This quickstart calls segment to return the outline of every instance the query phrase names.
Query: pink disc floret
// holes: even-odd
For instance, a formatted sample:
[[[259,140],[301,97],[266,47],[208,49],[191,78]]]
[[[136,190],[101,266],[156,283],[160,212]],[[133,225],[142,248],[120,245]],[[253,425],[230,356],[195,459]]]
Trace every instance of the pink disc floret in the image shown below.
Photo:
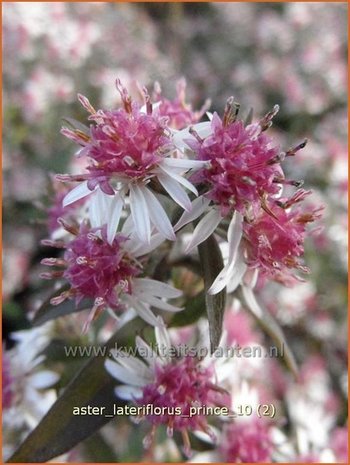
[[[79,130],[71,131],[64,127],[61,133],[83,146],[80,155],[88,156],[89,162],[87,167],[88,173],[82,176],[88,180],[88,187],[92,190],[98,185],[107,194],[113,194],[114,190],[111,181],[115,180],[132,181],[146,181],[151,176],[151,172],[161,162],[172,147],[170,136],[167,130],[167,117],[163,117],[153,111],[150,105],[150,113],[142,111],[141,105],[137,102],[132,102],[126,90],[118,80],[117,87],[122,97],[123,107],[117,110],[94,110],[85,97],[80,96],[80,100],[83,105],[90,113],[89,120],[95,122],[91,126],[88,134],[83,133]]]
[[[143,397],[137,401],[141,405],[151,404],[155,407],[164,408],[164,414],[147,416],[147,419],[154,425],[166,424],[170,430],[188,431],[199,430],[208,432],[207,416],[200,414],[190,415],[190,408],[193,407],[223,405],[224,399],[223,391],[210,381],[213,374],[213,367],[202,367],[194,357],[188,356],[171,363],[156,366],[154,382],[143,387]],[[181,415],[174,414],[176,408],[181,408]]]
[[[211,124],[212,134],[203,140],[199,138],[186,141],[197,154],[199,160],[205,160],[210,161],[210,165],[199,172],[196,176],[196,181],[205,183],[210,186],[208,195],[214,202],[220,206],[223,216],[236,209],[244,215],[248,209],[257,212],[260,207],[262,197],[268,195],[274,196],[279,193],[281,188],[275,179],[283,179],[283,173],[279,164],[273,162],[278,158],[279,150],[273,144],[271,139],[265,134],[260,131],[253,130],[253,125],[245,127],[243,122],[239,120],[231,122],[226,125],[215,112]]]
[[[140,273],[140,267],[131,261],[123,246],[127,238],[118,234],[111,245],[107,241],[106,228],[91,230],[85,227],[82,227],[79,234],[67,246],[64,258],[67,263],[67,268],[64,273],[64,277],[68,280],[78,301],[85,297],[100,298],[113,309],[118,309],[121,307],[118,296],[119,292],[128,293],[132,293],[132,278]],[[97,233],[101,230],[101,238]]]
[[[299,270],[303,272],[308,272],[308,268],[303,265],[302,261],[302,257],[304,253],[304,241],[307,233],[306,226],[309,223],[320,217],[321,207],[310,211],[304,211],[299,207],[292,209],[289,208],[285,209],[277,205],[273,205],[261,210],[259,216],[252,222],[244,222],[243,228],[246,247],[246,260],[248,265],[253,268],[258,268],[263,276],[271,278],[286,284],[292,284],[297,277],[292,274],[293,270]]]
[[[95,299],[94,308],[100,311],[108,306],[115,310],[123,310],[124,306],[120,299],[120,294],[132,294],[132,279],[142,272],[142,265],[129,254],[124,246],[128,238],[118,233],[111,244],[107,240],[107,227],[90,229],[83,223],[80,228],[66,224],[61,218],[60,222],[66,230],[75,236],[70,242],[66,243],[58,241],[43,241],[43,244],[65,249],[64,258],[47,258],[42,260],[42,264],[52,267],[60,267],[61,269],[41,274],[44,279],[66,278],[70,285],[70,289],[51,299],[52,305],[58,305],[68,298],[75,298],[77,304],[84,298]]]

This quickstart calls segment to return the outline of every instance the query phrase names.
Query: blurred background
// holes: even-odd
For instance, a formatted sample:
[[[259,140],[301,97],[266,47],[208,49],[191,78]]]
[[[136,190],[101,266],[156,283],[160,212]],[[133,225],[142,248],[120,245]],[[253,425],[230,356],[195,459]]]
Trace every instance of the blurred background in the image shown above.
[[[212,102],[211,110],[222,113],[227,98],[233,95],[245,113],[253,106],[255,117],[261,117],[278,102],[281,109],[270,132],[285,149],[307,137],[310,141],[305,149],[283,164],[291,179],[305,179],[305,188],[314,190],[313,202],[326,205],[321,229],[307,243],[306,260],[312,271],[308,282],[293,290],[273,286],[263,291],[260,297],[282,325],[299,362],[307,373],[322,372],[327,380],[326,400],[334,415],[333,427],[343,427],[346,421],[346,389],[347,225],[347,5],[343,3],[142,3],[11,3],[3,4],[3,266],[3,318],[5,345],[8,350],[14,345],[9,333],[31,326],[28,317],[36,308],[39,296],[49,288],[38,276],[41,269],[39,262],[47,253],[38,244],[47,234],[47,211],[52,193],[51,173],[69,172],[74,146],[59,133],[63,117],[70,116],[85,122],[85,114],[76,100],[77,92],[87,95],[96,108],[114,108],[119,102],[114,83],[117,76],[136,96],[138,83],[152,89],[154,81],[159,81],[165,96],[174,98],[176,81],[183,76],[187,81],[187,98],[197,110],[209,97]]]

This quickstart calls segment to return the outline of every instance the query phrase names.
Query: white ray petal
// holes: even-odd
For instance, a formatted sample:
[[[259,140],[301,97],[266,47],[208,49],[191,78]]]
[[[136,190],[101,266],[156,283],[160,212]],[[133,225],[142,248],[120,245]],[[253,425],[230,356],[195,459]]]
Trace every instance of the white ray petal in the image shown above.
[[[122,366],[130,371],[139,375],[146,379],[152,380],[152,374],[148,366],[144,364],[141,360],[135,357],[120,349],[113,349],[109,352],[115,360]]]
[[[100,214],[101,212],[99,204],[98,193],[100,189],[96,189],[98,190],[91,196],[91,199],[89,203],[89,217],[90,223],[92,228],[96,228],[100,226],[101,226],[101,216]]]
[[[211,121],[207,121],[198,123],[192,125],[192,127],[197,133],[201,138],[205,138],[209,136],[212,132],[212,126]]]
[[[170,157],[163,159],[162,166],[179,169],[183,169],[184,171],[192,169],[199,169],[203,167],[208,163],[207,161],[195,160],[188,159],[184,158],[168,158]]]
[[[129,308],[122,313],[120,317],[116,312],[109,307],[105,307],[107,312],[112,318],[118,322],[117,331],[118,331],[130,321],[136,317],[137,315],[135,311],[133,309]]]
[[[171,343],[170,338],[163,320],[159,317],[159,323],[157,327],[155,329],[155,334],[157,345],[161,348],[160,351],[160,358],[168,362],[172,359],[170,358],[169,354],[169,350],[171,347]]]
[[[139,353],[148,364],[150,367],[154,367],[159,360],[160,360],[157,354],[141,337],[137,336],[136,335],[135,341],[137,349],[138,347]]]
[[[172,240],[176,240],[176,236],[174,232],[170,221],[163,207],[159,201],[153,193],[145,187],[141,189],[147,204],[150,217],[151,221],[157,230],[163,234],[167,239]]]
[[[110,206],[113,201],[114,197],[106,194],[98,187],[96,187],[89,206],[89,216],[90,222],[92,227],[100,227],[106,224],[109,217],[109,210]]]
[[[194,429],[193,434],[201,440],[209,444],[213,445],[217,445],[217,439],[220,438],[221,433],[220,430],[212,425],[210,425],[210,430],[213,434],[209,434],[205,432],[199,430],[195,430]],[[216,440],[213,438],[216,437]]]
[[[186,251],[187,253],[196,246],[205,240],[214,232],[216,228],[219,224],[221,222],[222,218],[221,214],[219,210],[215,208],[213,208],[202,218],[195,228],[189,245],[187,246]]]
[[[191,202],[189,198],[184,190],[179,184],[179,183],[165,173],[156,175],[158,179],[164,188],[169,194],[173,199],[178,204],[188,211],[191,209]]]
[[[234,262],[236,258],[238,249],[242,235],[242,228],[243,216],[238,212],[236,210],[229,225],[227,236],[229,245],[229,252],[228,263]]]
[[[237,287],[241,284],[243,277],[247,269],[247,265],[245,264],[243,260],[237,260],[233,271],[230,275],[230,278],[227,285],[227,292],[231,293],[235,291]]]
[[[183,308],[180,308],[170,304],[158,298],[144,292],[141,296],[142,300],[146,302],[153,306],[162,310],[173,312],[178,312],[183,310]]]
[[[148,244],[150,243],[150,221],[149,214],[146,201],[144,197],[143,193],[139,186],[135,184],[130,186],[130,207],[133,220],[135,227],[136,232],[141,241]]]
[[[129,215],[126,219],[124,223],[121,231],[123,235],[127,236],[131,234],[134,230],[134,224],[133,219],[131,215]],[[138,240],[137,242],[139,243],[140,241]]]
[[[112,244],[116,234],[120,219],[123,206],[123,200],[118,193],[116,194],[113,199],[110,206],[108,213],[107,226],[107,241]]]
[[[134,255],[136,257],[142,256],[147,254],[151,252],[161,244],[165,240],[164,235],[160,233],[155,233],[157,234],[152,235],[150,240],[150,244],[148,245],[143,244],[138,240],[136,243],[135,238],[131,238],[131,240],[127,243],[126,243],[128,251]]]
[[[197,463],[201,464],[206,463],[217,463],[221,461],[222,460],[222,456],[217,452],[213,450],[208,450],[210,451],[202,452],[196,452],[190,459],[190,463]],[[202,434],[205,435],[205,433]]]
[[[158,320],[149,307],[141,302],[140,302],[135,298],[131,296],[127,296],[130,303],[139,316],[152,326],[155,326],[159,324]]]
[[[105,362],[105,366],[106,370],[110,373],[110,375],[122,382],[129,384],[133,386],[137,386],[142,387],[147,384],[147,380],[138,374],[131,371],[123,367],[120,364],[108,359]]]
[[[188,181],[187,179],[176,173],[170,169],[163,166],[158,167],[169,176],[171,177],[180,184],[181,184],[196,195],[197,196],[198,196],[198,192],[195,186]]]
[[[251,282],[249,284],[249,288],[250,286],[253,290],[254,289],[257,283],[259,275],[259,270],[260,269],[256,268],[253,273],[253,275],[251,279]]]
[[[159,281],[147,278],[134,278],[133,282],[134,284],[134,292],[137,292],[138,290],[147,292],[152,295],[160,297],[175,298],[179,297],[183,294],[181,290],[177,289],[170,285]]]
[[[117,397],[124,400],[132,400],[137,399],[142,397],[143,393],[142,389],[138,388],[134,386],[120,385],[122,386],[117,386],[114,390],[116,397]]]
[[[194,138],[189,131],[189,128],[185,128],[173,134],[173,144],[181,150],[187,148],[187,144],[183,141],[186,139]],[[211,124],[210,120],[205,122],[198,123],[191,126],[197,133],[201,138],[206,138],[212,133]]]
[[[257,317],[261,319],[263,316],[263,311],[256,299],[252,289],[248,286],[242,285],[242,289],[243,295],[250,309]]]
[[[205,196],[201,196],[197,198],[192,202],[192,207],[190,211],[184,211],[184,212],[174,227],[175,232],[176,231],[178,230],[190,222],[191,222],[198,218],[205,211],[209,204],[211,200],[204,197]]]
[[[208,294],[213,295],[219,293],[223,288],[227,286],[228,283],[230,278],[229,271],[229,265],[226,265],[218,275],[211,286],[208,291]]]
[[[209,287],[208,293],[212,295],[216,294],[222,290],[227,285],[227,292],[233,292],[238,286],[240,284],[247,267],[244,261],[241,253],[238,253],[236,258],[234,262],[228,263],[219,274],[210,288]]]
[[[42,370],[39,372],[35,373],[30,376],[30,381],[29,381],[32,386],[38,389],[47,388],[53,385],[59,380],[60,376],[55,372],[48,370]]]
[[[92,193],[92,192],[87,186],[87,181],[84,181],[74,188],[64,197],[63,202],[63,207],[65,207],[83,198]]]
[[[226,287],[228,292],[233,292],[240,283],[243,276],[246,270],[246,266],[244,262],[242,254],[239,250],[239,246],[242,235],[242,225],[243,217],[236,211],[233,216],[228,229],[229,251],[229,255],[227,264],[219,274],[208,291],[210,295],[216,294]]]
[[[118,331],[130,321],[136,317],[137,315],[135,311],[131,308],[129,308],[125,311],[124,311],[119,319],[119,323],[117,328],[117,332]]]
[[[101,221],[102,225],[107,223],[110,206],[114,198],[115,197],[104,193],[99,187],[98,190],[97,195],[101,214]]]

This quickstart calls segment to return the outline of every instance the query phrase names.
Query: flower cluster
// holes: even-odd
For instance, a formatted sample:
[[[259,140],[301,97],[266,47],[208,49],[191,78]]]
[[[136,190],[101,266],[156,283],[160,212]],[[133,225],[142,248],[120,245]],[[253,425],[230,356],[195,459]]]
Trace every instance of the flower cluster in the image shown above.
[[[89,462],[97,460],[172,463],[189,462],[348,463],[346,318],[347,272],[347,142],[346,3],[254,3],[166,4],[156,11],[150,3],[31,3],[4,3],[4,117],[7,130],[4,134],[3,457],[8,462]],[[112,405],[119,410],[114,419],[99,429],[101,417],[72,416],[72,406],[100,404],[108,414]],[[191,412],[204,404],[217,412],[224,399],[234,416]],[[257,418],[257,404],[274,404],[276,418]],[[99,447],[82,447],[77,442],[95,429]],[[222,318],[221,344],[211,360],[203,359],[219,332]],[[278,102],[282,111],[272,121],[258,119]],[[38,257],[44,258],[43,277],[52,281],[38,280]],[[179,71],[188,78],[188,89],[184,78],[172,86]],[[46,234],[52,251],[38,244]],[[322,223],[318,220],[320,203],[326,206]],[[75,102],[77,90],[90,98],[79,96],[82,108]],[[307,150],[296,150],[307,136]],[[56,129],[61,117],[65,127],[61,133]],[[176,410],[192,413],[190,418],[176,414]],[[54,180],[52,173],[70,173]],[[158,346],[169,347],[169,358]],[[104,350],[109,351],[104,374]],[[63,447],[69,453],[54,457]],[[66,424],[64,435],[56,425]]]
[[[227,264],[213,285],[210,291],[217,294],[226,285],[231,292],[236,288],[246,271],[247,267],[261,272],[261,276],[267,276],[285,284],[292,284],[298,277],[291,277],[291,270],[306,272],[307,268],[300,262],[304,252],[304,241],[306,234],[306,225],[319,218],[322,208],[299,207],[293,210],[293,206],[302,202],[311,192],[300,189],[289,197],[284,197],[284,186],[300,187],[303,182],[286,179],[281,164],[286,157],[294,157],[298,151],[305,147],[307,140],[282,153],[272,139],[264,133],[272,124],[272,119],[278,111],[277,105],[258,122],[247,124],[237,119],[239,107],[231,97],[228,101],[222,120],[215,112],[210,123],[200,123],[191,127],[188,136],[184,141],[198,158],[209,163],[191,177],[191,181],[206,187],[207,192],[203,196],[210,211],[196,225],[188,250],[199,244],[215,231],[225,217],[231,218],[228,230],[228,242],[230,251]],[[203,213],[204,209],[198,208],[199,214]]]
[[[64,230],[59,239],[56,231],[44,244],[64,249],[63,257],[43,259],[42,264],[56,268],[51,272],[42,273],[43,278],[67,280],[70,287],[51,299],[52,305],[58,305],[66,299],[74,299],[78,306],[85,298],[92,302],[90,314],[84,326],[84,331],[105,310],[119,322],[122,316],[127,319],[139,316],[155,329],[157,343],[169,348],[171,344],[163,318],[154,311],[179,312],[182,308],[169,303],[167,299],[182,299],[182,291],[149,276],[151,254],[161,247],[169,251],[170,241],[176,241],[183,228],[193,223],[195,228],[181,254],[185,254],[204,241],[212,234],[227,235],[226,264],[208,290],[208,294],[217,294],[225,288],[229,294],[241,285],[248,305],[255,311],[258,306],[252,290],[259,276],[288,284],[299,278],[293,272],[307,270],[302,261],[304,241],[307,235],[306,226],[320,216],[320,208],[302,208],[301,204],[311,192],[300,189],[288,196],[284,191],[284,186],[300,186],[299,182],[286,180],[281,164],[285,157],[292,157],[305,146],[304,142],[282,153],[275,141],[265,134],[278,110],[277,106],[256,123],[238,120],[239,105],[229,98],[222,118],[216,113],[207,113],[209,121],[197,122],[207,108],[194,112],[185,102],[185,82],[179,82],[177,97],[172,101],[162,98],[159,85],[155,85],[154,104],[145,88],[142,102],[134,101],[118,79],[116,84],[121,98],[121,107],[114,110],[95,110],[87,98],[79,95],[80,102],[89,113],[90,128],[68,118],[71,128],[64,127],[61,132],[80,146],[76,156],[87,164],[80,174],[57,175],[59,181],[79,184],[63,196],[62,218],[56,218],[57,205],[51,214]],[[190,415],[191,406],[213,406],[230,404],[228,391],[218,385],[213,358],[203,360],[190,356],[173,358],[155,353],[142,338],[136,336],[136,346],[148,350],[144,362],[117,349],[113,353],[114,360],[107,360],[106,367],[110,374],[125,385],[117,386],[115,392],[118,397],[134,401],[138,407],[149,404],[160,409],[162,413],[145,415],[153,427],[144,444],[152,444],[156,426],[165,425],[171,438],[174,430],[182,432],[185,454],[190,456],[189,431],[203,433],[213,439],[214,435],[204,414]],[[231,461],[265,461],[270,459],[272,447],[269,428],[253,421],[242,426],[233,422],[222,435],[222,456]],[[83,207],[78,211],[71,208],[83,201]],[[181,408],[180,417],[168,412]]]

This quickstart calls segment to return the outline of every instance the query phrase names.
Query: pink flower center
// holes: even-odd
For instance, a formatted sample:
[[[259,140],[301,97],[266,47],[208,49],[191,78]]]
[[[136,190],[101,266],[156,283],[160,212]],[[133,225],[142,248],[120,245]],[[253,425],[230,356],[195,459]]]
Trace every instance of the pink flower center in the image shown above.
[[[205,415],[197,414],[190,417],[190,408],[193,407],[223,405],[223,393],[210,380],[213,374],[213,368],[202,368],[195,358],[189,356],[175,362],[164,365],[157,365],[155,372],[155,379],[154,383],[148,385],[143,388],[143,397],[138,401],[139,405],[145,405],[150,404],[163,410],[164,413],[146,416],[153,425],[166,424],[170,430],[198,430],[207,431],[207,420]],[[176,408],[181,409],[181,415],[176,414]]]
[[[215,113],[212,123],[213,134],[202,141],[196,141],[191,143],[192,148],[197,151],[199,160],[210,160],[210,166],[202,171],[198,176],[198,181],[208,183],[211,187],[209,195],[212,200],[220,205],[224,215],[233,209],[237,209],[240,213],[245,214],[247,207],[252,206],[256,211],[260,206],[262,195],[276,195],[280,189],[274,178],[281,178],[283,174],[279,165],[272,162],[278,156],[278,148],[271,146],[271,140],[264,133],[256,136],[249,129],[245,128],[242,121],[236,121],[225,126]]]
[[[163,158],[165,153],[169,148],[170,140],[165,134],[165,119],[155,117],[151,114],[141,113],[136,102],[133,106],[130,113],[123,109],[115,111],[101,111],[89,118],[97,120],[97,125],[91,128],[90,140],[88,144],[87,155],[93,162],[88,168],[89,172],[94,176],[95,180],[117,176],[116,178],[143,179],[149,175],[151,171]]]
[[[309,270],[302,264],[301,259],[304,252],[304,241],[306,233],[306,224],[315,220],[320,216],[320,208],[309,212],[302,212],[300,208],[293,210],[286,210],[278,206],[272,205],[267,212],[262,210],[258,218],[251,223],[245,222],[243,227],[246,240],[247,261],[249,266],[254,267],[259,267],[264,274],[287,284],[288,280],[292,279],[291,284],[293,281],[290,270],[294,268],[306,273]]]
[[[152,171],[162,160],[173,146],[170,137],[167,133],[167,124],[168,118],[153,114],[148,94],[146,97],[146,113],[142,112],[139,104],[132,101],[125,88],[117,81],[117,87],[122,97],[123,107],[117,110],[102,110],[96,111],[85,96],[79,96],[79,100],[90,114],[89,119],[96,124],[90,126],[90,131],[86,130],[62,128],[62,134],[81,145],[79,156],[87,156],[89,160],[88,173],[79,176],[79,180],[87,179],[89,189],[93,190],[98,185],[107,194],[115,194],[111,180],[127,182],[131,180],[146,180],[153,176]],[[72,176],[71,181],[77,180],[77,176]]]
[[[140,264],[135,264],[124,249],[123,244],[127,239],[121,235],[117,235],[112,244],[108,243],[106,237],[106,228],[101,229],[101,238],[96,234],[99,230],[82,230],[77,236],[67,247],[64,257],[67,267],[63,275],[70,283],[73,291],[78,300],[84,297],[99,298],[103,302],[112,308],[116,309],[120,308],[119,293],[132,293],[132,278],[141,272],[141,268]]]

